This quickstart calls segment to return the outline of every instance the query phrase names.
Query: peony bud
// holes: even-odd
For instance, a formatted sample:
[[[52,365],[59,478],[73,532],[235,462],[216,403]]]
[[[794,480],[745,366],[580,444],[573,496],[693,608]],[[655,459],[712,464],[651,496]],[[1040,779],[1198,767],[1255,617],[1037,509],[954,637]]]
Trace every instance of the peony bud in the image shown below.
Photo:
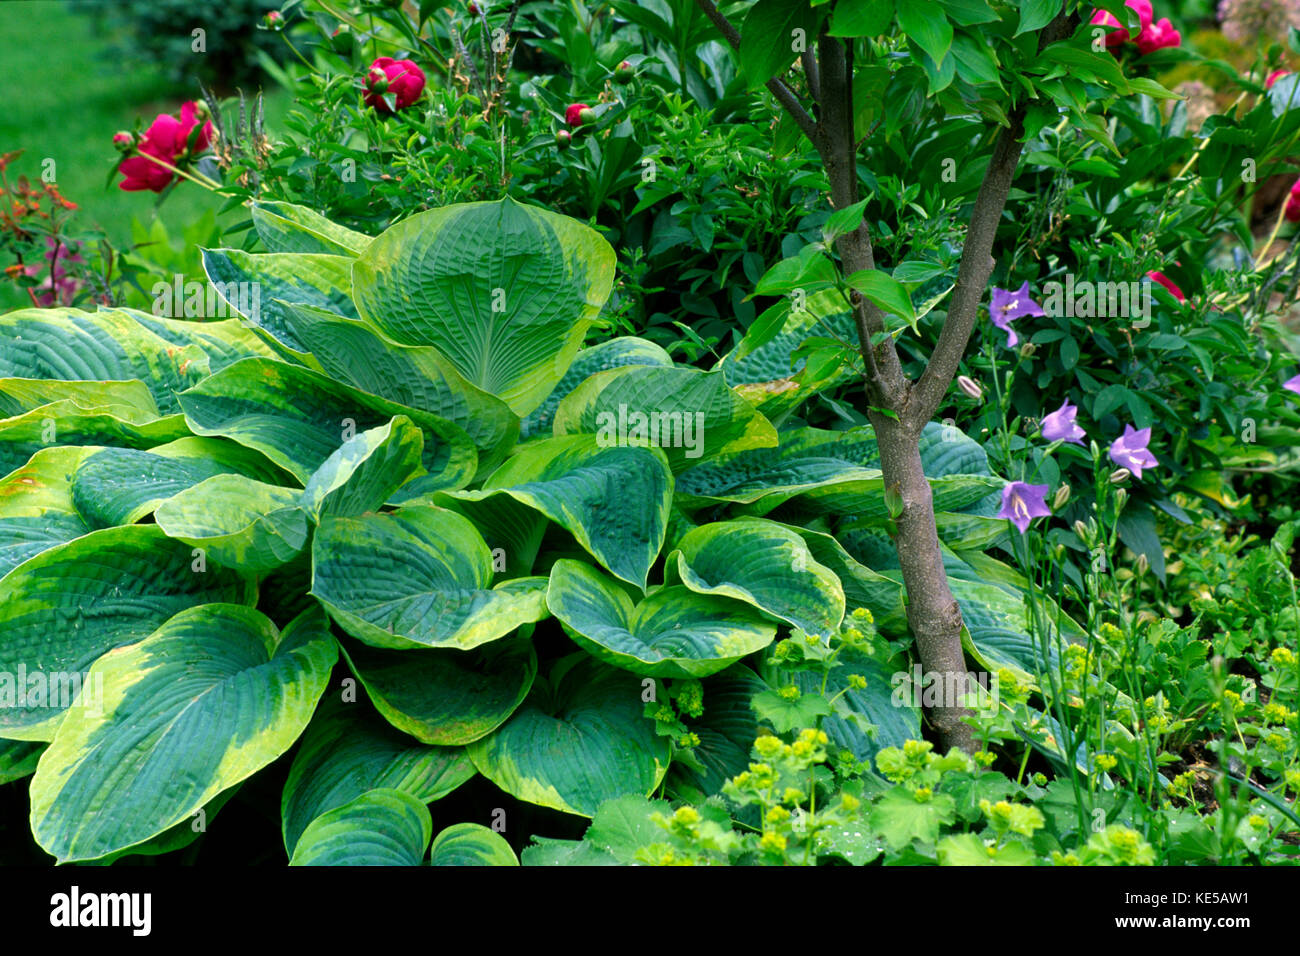
[[[1118,484],[1126,480],[1132,475],[1128,468],[1121,467],[1111,473],[1108,480],[1112,484]]]
[[[1053,500],[1053,511],[1058,511],[1066,505],[1070,498],[1071,490],[1069,484],[1063,484],[1057,491]]]
[[[588,105],[584,103],[574,103],[567,107],[565,113],[565,123],[572,127],[579,125],[583,121],[579,118],[584,111],[590,112]]]
[[[556,132],[555,136],[557,147],[561,149],[567,148],[570,144],[572,136],[568,130],[561,129]]]
[[[962,375],[957,377],[957,383],[960,389],[968,396],[978,401],[982,399],[983,395],[983,391],[977,383],[967,376]]]
[[[596,112],[589,107],[581,110],[578,115],[579,124],[585,126],[595,124],[597,120]]]
[[[634,71],[632,66],[629,61],[625,60],[619,63],[614,73],[614,82],[621,84],[626,84],[631,82],[634,78]]]
[[[266,29],[279,30],[283,28],[284,22],[282,14],[278,11],[269,11],[263,18],[263,24]]]
[[[114,134],[113,138],[113,142],[118,149],[123,152],[127,152],[134,148],[135,144],[135,137],[131,132],[123,130]]]

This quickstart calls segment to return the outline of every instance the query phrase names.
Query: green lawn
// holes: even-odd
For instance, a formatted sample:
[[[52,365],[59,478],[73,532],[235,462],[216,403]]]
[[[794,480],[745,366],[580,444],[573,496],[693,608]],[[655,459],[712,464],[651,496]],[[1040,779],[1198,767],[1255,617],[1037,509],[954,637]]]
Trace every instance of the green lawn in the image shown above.
[[[56,0],[23,0],[0,4],[0,152],[23,149],[23,157],[10,169],[11,180],[20,173],[38,179],[44,159],[53,159],[59,190],[80,207],[76,226],[99,225],[118,249],[130,243],[133,217],[147,224],[157,216],[173,237],[208,211],[220,209],[225,200],[186,182],[172,192],[161,207],[155,207],[155,193],[128,193],[119,189],[120,175],[106,188],[107,175],[118,157],[111,141],[114,131],[132,128],[138,116],[146,125],[160,112],[175,112],[183,100],[198,98],[198,89],[170,84],[159,70],[135,67],[117,68],[100,55],[106,41],[95,34],[91,18],[78,15]],[[289,107],[289,96],[276,88],[267,95],[267,123],[270,130]],[[229,224],[244,218],[237,209],[221,221]],[[18,304],[5,300],[12,287],[0,294],[0,305]]]

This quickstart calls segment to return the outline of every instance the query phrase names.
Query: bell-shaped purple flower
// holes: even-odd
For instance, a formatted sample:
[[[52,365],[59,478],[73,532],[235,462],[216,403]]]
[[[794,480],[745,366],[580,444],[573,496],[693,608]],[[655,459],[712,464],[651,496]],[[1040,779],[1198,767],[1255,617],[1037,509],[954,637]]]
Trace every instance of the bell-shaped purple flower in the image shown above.
[[[1296,376],[1283,383],[1283,388],[1291,391],[1300,394],[1300,375],[1296,375]]]
[[[1002,495],[1002,506],[996,517],[1007,519],[1016,526],[1021,533],[1025,533],[1033,518],[1050,516],[1051,512],[1046,503],[1046,496],[1049,490],[1049,485],[1031,485],[1021,481],[1012,481],[1004,487]]]
[[[1041,426],[1042,437],[1049,442],[1064,441],[1082,446],[1086,433],[1076,422],[1078,408],[1067,401],[1057,410],[1044,417]]]
[[[1010,327],[1010,323],[1025,316],[1041,316],[1045,314],[1041,307],[1029,297],[1029,284],[1027,280],[1019,290],[1013,292],[993,287],[989,311],[991,320],[994,326],[1008,333],[1007,347],[1014,347],[1019,342],[1017,335]]]
[[[1108,453],[1111,460],[1117,465],[1130,471],[1135,476],[1140,479],[1143,469],[1156,467],[1157,461],[1148,448],[1151,435],[1151,428],[1136,430],[1130,425],[1126,425],[1124,434],[1115,440],[1111,445]]]

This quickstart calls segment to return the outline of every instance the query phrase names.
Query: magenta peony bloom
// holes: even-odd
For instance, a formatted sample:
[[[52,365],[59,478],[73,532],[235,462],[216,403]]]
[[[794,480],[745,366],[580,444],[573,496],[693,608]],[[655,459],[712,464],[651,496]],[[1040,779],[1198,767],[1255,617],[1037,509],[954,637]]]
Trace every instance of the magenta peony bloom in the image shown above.
[[[1106,47],[1112,48],[1120,45],[1130,40],[1130,35],[1118,19],[1105,10],[1096,10],[1091,19],[1092,24],[1115,27],[1119,28],[1106,36]],[[1140,23],[1139,32],[1145,32],[1151,25],[1153,16],[1153,8],[1149,0],[1128,0],[1126,6],[1138,12]]]
[[[150,156],[174,166],[186,155],[190,135],[198,124],[198,105],[191,100],[182,105],[180,119],[168,114],[160,114],[145,132],[136,149],[137,154],[125,159],[119,167],[125,178],[119,185],[123,191],[151,190],[160,193],[172,180],[175,174],[145,157]],[[193,143],[194,154],[200,153],[211,145],[214,133],[211,121],[206,121]],[[120,147],[126,145],[119,134],[114,135],[114,143]]]
[[[1039,305],[1029,298],[1028,289],[1029,285],[1027,280],[1018,291],[1014,292],[993,287],[992,298],[989,310],[990,318],[994,326],[1008,333],[1007,347],[1014,347],[1019,341],[1017,335],[1010,327],[1010,323],[1024,316],[1043,316],[1045,313]]]
[[[384,100],[384,94],[391,93],[395,98],[396,109],[400,110],[410,106],[418,99],[426,83],[424,72],[413,62],[408,60],[397,60],[387,57],[379,57],[370,65],[365,82],[364,102],[383,115],[394,112]]]
[[[1185,295],[1177,285],[1171,280],[1158,271],[1150,271],[1145,275],[1165,287],[1179,302],[1185,302]]]
[[[1043,419],[1041,428],[1042,436],[1046,441],[1056,441],[1061,440],[1082,446],[1086,432],[1076,422],[1078,408],[1067,401],[1058,410],[1048,415]]]
[[[1130,425],[1126,425],[1124,434],[1111,444],[1108,454],[1111,460],[1121,467],[1127,469],[1140,480],[1143,469],[1156,467],[1158,463],[1147,447],[1151,436],[1151,428],[1136,430]]]
[[[586,103],[574,103],[567,107],[565,114],[565,121],[568,126],[576,126],[581,125],[582,121],[581,117],[584,110],[591,109]]]
[[[1163,48],[1180,46],[1181,40],[1181,34],[1166,17],[1157,22],[1152,24],[1143,29],[1137,38],[1136,42],[1140,55],[1146,55]]]
[[[1046,503],[1046,495],[1049,490],[1049,485],[1030,485],[1022,481],[1012,481],[1004,487],[1002,497],[1002,507],[996,516],[1011,521],[1023,535],[1026,531],[1032,518],[1050,516],[1051,512]]]
[[[1283,388],[1294,392],[1300,395],[1300,375],[1297,375],[1283,384]]]
[[[1293,222],[1300,222],[1300,178],[1291,188],[1287,202],[1284,208],[1284,215],[1287,220]]]
[[[1264,83],[1265,89],[1271,89],[1278,79],[1282,78],[1284,76],[1289,75],[1290,71],[1283,69],[1278,69],[1269,74]]]

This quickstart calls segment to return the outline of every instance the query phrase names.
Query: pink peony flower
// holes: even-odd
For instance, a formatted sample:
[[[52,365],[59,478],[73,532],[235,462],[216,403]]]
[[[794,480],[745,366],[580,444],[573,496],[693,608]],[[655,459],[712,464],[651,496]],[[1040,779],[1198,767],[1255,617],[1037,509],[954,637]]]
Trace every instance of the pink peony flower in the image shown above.
[[[1269,74],[1264,83],[1265,89],[1270,89],[1276,82],[1276,81],[1284,76],[1289,75],[1290,71],[1283,69],[1278,69]]]
[[[1150,271],[1145,275],[1163,286],[1180,302],[1185,302],[1185,295],[1177,285],[1171,280],[1158,271]]]
[[[188,155],[191,134],[199,122],[199,106],[191,100],[182,105],[180,120],[169,114],[160,114],[146,131],[136,148],[137,154],[126,159],[118,166],[125,178],[119,187],[125,191],[151,190],[159,193],[172,181],[174,173],[145,157],[150,156],[174,166]],[[193,154],[197,155],[210,146],[214,136],[212,123],[207,120],[193,141]],[[114,136],[114,141],[119,147],[124,145],[120,133]]]
[[[1130,34],[1120,21],[1108,12],[1103,10],[1096,10],[1093,15],[1090,22],[1094,24],[1121,28],[1108,34],[1105,41],[1108,48],[1113,48],[1131,40]],[[1151,26],[1153,15],[1153,8],[1149,0],[1128,0],[1126,6],[1138,12],[1140,23],[1140,32],[1144,32]]]
[[[1298,179],[1291,189],[1284,210],[1284,215],[1287,220],[1293,222],[1300,222],[1300,179]]]
[[[567,107],[565,114],[565,121],[568,126],[578,126],[582,124],[582,112],[591,108],[585,103],[574,103]]]
[[[385,94],[393,94],[397,110],[405,109],[414,103],[423,91],[426,81],[424,73],[414,62],[407,60],[397,60],[387,57],[379,57],[371,65],[367,72],[363,97],[365,103],[375,109],[377,113],[390,114],[394,111],[384,99]]]
[[[1140,55],[1146,55],[1165,47],[1178,47],[1181,43],[1181,35],[1167,18],[1163,18],[1157,23],[1152,24],[1141,31],[1136,41]]]

